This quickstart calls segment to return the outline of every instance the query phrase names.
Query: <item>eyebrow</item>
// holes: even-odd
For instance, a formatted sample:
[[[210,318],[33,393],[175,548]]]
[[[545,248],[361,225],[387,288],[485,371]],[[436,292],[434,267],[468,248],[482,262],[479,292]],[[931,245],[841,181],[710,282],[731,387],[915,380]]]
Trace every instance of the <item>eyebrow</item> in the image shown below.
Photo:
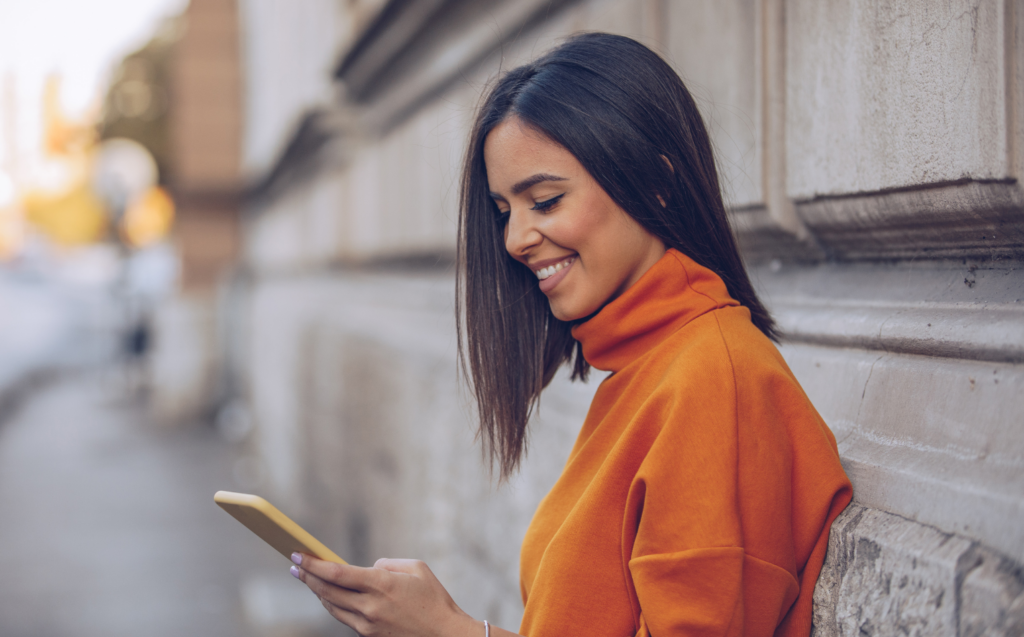
[[[520,181],[512,186],[511,191],[513,195],[518,195],[536,184],[548,181],[565,181],[567,178],[545,173],[538,173]],[[490,194],[491,198],[504,199],[500,194],[492,192]]]

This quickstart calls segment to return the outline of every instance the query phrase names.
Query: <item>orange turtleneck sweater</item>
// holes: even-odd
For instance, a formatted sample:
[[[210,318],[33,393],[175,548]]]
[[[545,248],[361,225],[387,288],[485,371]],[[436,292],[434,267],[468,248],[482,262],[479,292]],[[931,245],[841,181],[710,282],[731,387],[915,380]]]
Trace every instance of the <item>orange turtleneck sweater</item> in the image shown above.
[[[591,319],[573,329],[587,361],[595,368],[613,372],[600,385],[561,477],[538,508],[521,547],[521,584],[525,607],[520,633],[528,637],[686,635],[806,636],[810,633],[812,592],[824,558],[831,523],[851,500],[851,485],[840,464],[835,440],[772,343],[751,323],[749,311],[731,299],[720,277],[677,251],[671,249],[640,280]]]

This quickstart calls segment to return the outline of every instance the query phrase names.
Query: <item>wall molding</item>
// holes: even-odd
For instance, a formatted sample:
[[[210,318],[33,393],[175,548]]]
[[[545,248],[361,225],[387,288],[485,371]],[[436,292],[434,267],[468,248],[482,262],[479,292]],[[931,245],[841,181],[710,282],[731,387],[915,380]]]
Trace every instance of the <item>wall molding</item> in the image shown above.
[[[360,128],[383,135],[404,121],[430,99],[446,90],[468,70],[520,34],[577,0],[508,0],[493,3],[485,17],[467,25],[460,22],[460,13],[471,0],[413,0],[391,3],[396,8],[382,12],[378,25],[371,26],[343,57],[335,72],[335,79],[345,87],[348,101],[360,108]],[[402,17],[406,13],[415,15],[416,19]]]
[[[1024,255],[1024,190],[1018,180],[994,181],[965,180],[868,193],[840,194],[795,201],[793,205],[806,231],[798,234],[784,228],[763,205],[740,207],[729,210],[744,257],[753,264],[777,259],[796,262],[833,261],[908,260],[954,258],[1023,259]]]
[[[265,208],[296,186],[311,180],[321,168],[335,160],[343,160],[348,147],[355,143],[350,132],[353,128],[351,114],[337,108],[314,108],[307,111],[301,118],[287,144],[270,169],[259,178],[246,185],[241,195],[249,212],[257,212]]]
[[[1024,272],[1020,262],[998,263],[962,259],[958,262],[942,261],[911,264],[866,264],[772,265],[750,268],[752,278],[771,310],[787,342],[969,360],[1024,364]]]
[[[742,255],[748,263],[754,264],[767,262],[773,259],[780,259],[790,262],[815,262],[824,260],[827,255],[810,234],[805,232],[802,238],[782,226],[770,213],[765,205],[754,205],[729,208],[730,220]]]
[[[1024,256],[1024,190],[1016,180],[994,181],[963,180],[958,182],[926,185],[914,188],[870,193],[820,197],[795,203],[797,214],[831,257],[842,260],[960,257],[1016,258]]]
[[[877,350],[887,352],[995,362],[1024,363],[1024,307],[1020,304],[990,304],[976,307],[939,303],[903,304],[829,300],[815,303],[806,301],[780,304],[774,308],[774,316],[787,341],[846,348]]]

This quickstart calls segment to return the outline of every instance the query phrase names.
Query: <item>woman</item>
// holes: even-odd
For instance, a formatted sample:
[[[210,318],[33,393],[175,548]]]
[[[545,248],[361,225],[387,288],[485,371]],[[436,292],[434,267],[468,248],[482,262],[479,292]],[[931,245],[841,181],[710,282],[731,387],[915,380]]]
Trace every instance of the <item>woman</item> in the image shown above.
[[[460,307],[464,311],[465,357],[479,405],[482,435],[504,478],[515,470],[524,452],[527,421],[540,393],[562,364],[572,364],[574,378],[585,378],[591,366],[611,373],[601,384],[561,477],[539,507],[521,547],[521,583],[526,610],[520,632],[525,635],[809,635],[812,593],[824,558],[830,524],[851,499],[851,486],[841,467],[834,440],[773,345],[776,327],[748,281],[729,228],[707,133],[694,103],[678,76],[654,53],[629,38],[588,33],[572,39],[545,56],[502,77],[485,100],[472,133],[463,176],[460,230]],[[382,559],[371,569],[333,565],[300,555],[292,573],[308,584],[334,616],[364,635],[498,635],[507,632],[463,614],[423,563]]]

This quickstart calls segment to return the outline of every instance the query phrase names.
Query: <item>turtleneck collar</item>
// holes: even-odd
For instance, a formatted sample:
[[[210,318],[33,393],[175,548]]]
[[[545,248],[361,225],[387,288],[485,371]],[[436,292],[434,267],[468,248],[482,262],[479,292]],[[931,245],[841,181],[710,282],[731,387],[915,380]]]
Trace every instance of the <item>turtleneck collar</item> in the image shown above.
[[[572,328],[572,334],[582,345],[584,357],[593,367],[605,371],[617,372],[649,351],[687,323],[707,312],[722,307],[740,305],[729,294],[724,283],[719,276],[675,249],[670,250],[619,297],[600,310],[593,318]]]

